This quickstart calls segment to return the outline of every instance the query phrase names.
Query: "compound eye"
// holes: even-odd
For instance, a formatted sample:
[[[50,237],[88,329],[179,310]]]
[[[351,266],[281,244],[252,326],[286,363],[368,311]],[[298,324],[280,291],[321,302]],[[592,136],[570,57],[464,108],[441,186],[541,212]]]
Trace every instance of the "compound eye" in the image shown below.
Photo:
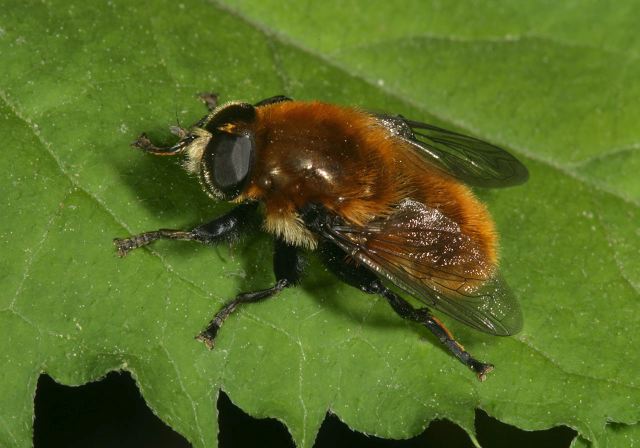
[[[250,134],[233,134],[221,131],[214,133],[203,154],[203,176],[206,183],[214,195],[227,200],[233,199],[239,195],[247,179],[253,161],[255,145],[254,140]]]

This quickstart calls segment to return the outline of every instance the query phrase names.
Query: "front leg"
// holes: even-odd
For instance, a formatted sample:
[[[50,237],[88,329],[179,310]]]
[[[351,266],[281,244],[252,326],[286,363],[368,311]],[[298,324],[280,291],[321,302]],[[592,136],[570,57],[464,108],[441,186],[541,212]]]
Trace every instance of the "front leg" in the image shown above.
[[[296,247],[288,244],[278,239],[275,242],[273,263],[276,282],[272,287],[257,291],[242,293],[226,304],[223,307],[215,316],[208,325],[196,338],[204,343],[211,350],[214,346],[215,338],[220,328],[228,316],[232,314],[241,304],[257,302],[273,297],[282,290],[287,287],[295,286],[299,282],[304,270],[305,264],[305,260]]]
[[[189,231],[166,229],[161,229],[143,233],[123,239],[117,238],[113,240],[118,251],[118,255],[122,257],[126,255],[132,250],[149,244],[160,239],[167,239],[191,241],[195,241],[206,244],[213,244],[239,236],[241,230],[251,222],[257,208],[257,203],[246,203],[239,206],[232,210],[228,213],[208,223],[197,227]]]
[[[145,152],[162,156],[173,156],[181,153],[197,138],[187,130],[179,126],[170,126],[171,133],[179,137],[179,142],[172,146],[164,147],[155,145],[144,132],[130,145]],[[218,102],[218,95],[215,93],[200,93],[198,96],[205,104],[210,112],[216,109]],[[209,116],[208,114],[195,125],[201,127]]]
[[[181,139],[174,146],[163,147],[155,145],[144,132],[130,145],[148,153],[161,156],[172,156],[177,155],[185,151],[187,147],[191,144],[196,137],[187,133],[184,129],[177,127],[172,127],[171,132],[181,137]]]

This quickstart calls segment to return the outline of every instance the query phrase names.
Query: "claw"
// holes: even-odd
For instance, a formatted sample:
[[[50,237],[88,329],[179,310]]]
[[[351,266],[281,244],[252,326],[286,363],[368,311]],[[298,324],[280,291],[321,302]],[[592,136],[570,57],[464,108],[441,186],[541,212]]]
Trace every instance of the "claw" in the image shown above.
[[[482,364],[482,366],[476,373],[478,380],[482,382],[486,380],[486,375],[492,371],[494,370],[494,366],[491,364]]]
[[[145,133],[142,133],[135,141],[131,143],[131,146],[140,149],[144,151],[148,151],[151,147],[155,147],[154,146]]]
[[[205,331],[203,331],[196,336],[195,339],[204,343],[206,347],[210,350],[213,350],[215,343],[214,337],[213,337]]]
[[[130,250],[136,247],[132,242],[130,238],[125,239],[115,238],[114,237],[113,242],[117,249],[118,256],[122,258],[126,256]]]

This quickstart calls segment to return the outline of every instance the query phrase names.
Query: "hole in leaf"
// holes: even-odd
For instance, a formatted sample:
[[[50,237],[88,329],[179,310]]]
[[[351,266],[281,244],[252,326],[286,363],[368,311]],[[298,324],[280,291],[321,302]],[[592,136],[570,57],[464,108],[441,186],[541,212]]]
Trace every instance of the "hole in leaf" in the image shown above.
[[[185,448],[191,446],[188,442],[154,415],[143,400],[133,379],[129,373],[110,372],[103,380],[76,387],[71,387],[58,384],[49,376],[44,374],[39,377],[35,401],[34,448],[67,447],[121,447],[142,448],[147,447],[170,448]]]
[[[477,410],[475,422],[478,440],[482,446],[501,448],[506,447],[510,448],[515,446],[523,448],[532,447],[540,447],[542,446],[552,448],[569,447],[572,441],[577,435],[576,431],[565,426],[558,426],[546,430],[532,431],[525,431],[514,426],[502,422],[490,416],[481,410]]]
[[[294,443],[287,429],[280,421],[270,418],[256,419],[247,414],[241,409],[235,405],[225,393],[221,391],[218,401],[219,419],[219,425],[220,431],[218,437],[220,448],[235,447],[295,447]]]
[[[47,375],[40,375],[35,401],[34,448],[65,447],[136,447],[183,448],[191,446],[186,440],[156,417],[146,405],[129,373],[110,372],[103,380],[78,387],[71,387],[60,385]],[[460,427],[446,420],[435,420],[422,434],[407,440],[387,440],[367,435],[351,430],[334,415],[328,414],[320,429],[314,448],[366,447],[371,448],[408,448],[428,446],[472,447],[471,441]],[[219,440],[221,448],[258,446],[267,447],[294,447],[289,433],[282,423],[274,419],[254,419],[232,403],[228,396],[221,391],[218,403],[220,429]],[[562,426],[540,431],[525,431],[501,422],[478,410],[475,415],[478,440],[482,446],[501,447],[568,447],[577,433],[572,429]]]
[[[316,442],[315,448],[336,447],[371,448],[421,448],[429,446],[445,446],[449,448],[466,447],[473,447],[467,435],[462,428],[446,420],[437,420],[432,422],[422,434],[407,440],[389,440],[363,434],[352,430],[339,420],[337,416],[329,414],[324,421]]]
[[[314,448],[337,447],[372,448],[413,448],[429,446],[445,446],[451,448],[473,448],[473,444],[462,428],[447,420],[434,420],[423,433],[413,438],[405,440],[387,440],[365,435],[351,430],[334,415],[328,415],[322,426]],[[483,446],[498,447],[512,447],[516,446],[521,448],[545,446],[551,448],[569,447],[577,433],[568,427],[562,426],[540,431],[525,431],[494,419],[481,410],[476,410],[476,425],[479,443]]]

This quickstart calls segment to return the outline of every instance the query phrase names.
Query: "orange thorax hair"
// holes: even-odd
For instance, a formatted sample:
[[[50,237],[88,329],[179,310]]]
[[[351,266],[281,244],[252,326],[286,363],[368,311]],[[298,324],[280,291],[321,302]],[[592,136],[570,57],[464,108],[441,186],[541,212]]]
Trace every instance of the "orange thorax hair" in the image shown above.
[[[257,118],[253,129],[256,142],[256,159],[250,181],[239,200],[254,199],[264,203],[267,229],[294,244],[315,247],[315,237],[305,229],[295,211],[309,202],[319,203],[352,224],[363,225],[373,219],[392,213],[395,205],[405,198],[411,198],[436,208],[459,224],[462,231],[478,243],[492,264],[496,262],[496,238],[493,223],[486,209],[466,186],[429,165],[400,139],[392,134],[373,116],[360,110],[316,102],[282,102],[256,108]]]

